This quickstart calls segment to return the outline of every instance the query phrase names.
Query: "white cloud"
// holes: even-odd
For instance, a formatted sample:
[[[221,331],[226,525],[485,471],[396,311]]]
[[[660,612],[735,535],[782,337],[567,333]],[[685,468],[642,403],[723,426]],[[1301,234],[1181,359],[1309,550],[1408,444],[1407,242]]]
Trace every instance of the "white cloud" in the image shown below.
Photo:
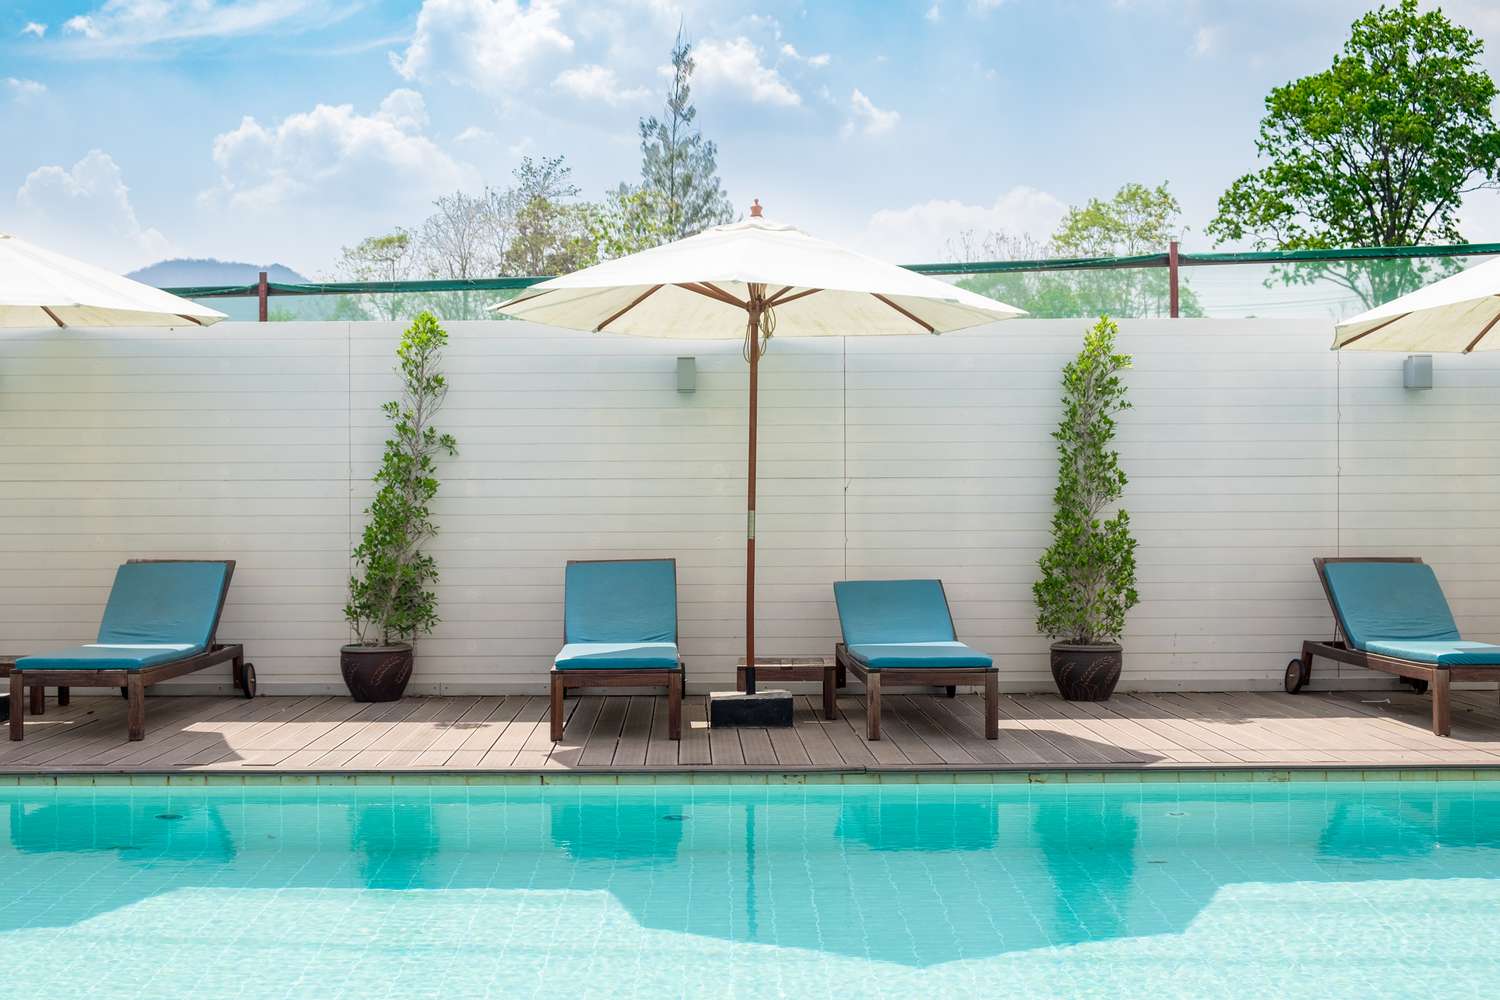
[[[62,23],[63,34],[72,37],[72,51],[78,54],[106,54],[160,44],[208,39],[223,39],[264,32],[273,29],[303,30],[341,18],[354,9],[344,0],[106,0],[88,13],[75,15]]]
[[[790,43],[782,44],[781,53],[786,57],[795,61],[802,62],[814,68],[824,68],[831,62],[831,55],[827,52],[809,56],[804,56]]]
[[[740,36],[728,41],[707,40],[695,47],[694,58],[697,65],[694,81],[706,91],[720,90],[735,92],[755,103],[787,107],[801,105],[801,98],[775,68],[762,63],[759,51],[747,37]]]
[[[949,242],[966,230],[973,230],[982,235],[991,231],[1045,238],[1055,231],[1067,210],[1066,204],[1054,195],[1028,186],[1016,186],[1003,193],[990,205],[973,205],[954,200],[933,200],[901,209],[878,210],[870,219],[862,242],[873,253],[884,258],[908,261],[938,260],[946,257]]]
[[[561,27],[558,6],[551,0],[535,0],[524,7],[516,0],[425,0],[418,15],[415,32],[403,55],[391,54],[392,65],[405,79],[441,79],[500,96],[528,81],[533,67],[574,50],[574,41]]]
[[[85,261],[122,271],[171,255],[172,246],[158,230],[142,226],[136,215],[121,169],[110,155],[96,148],[71,166],[49,165],[32,170],[16,193],[17,231],[41,245],[79,257]]]
[[[45,85],[34,80],[12,77],[7,77],[3,81],[7,93],[17,102],[25,101],[39,96],[45,93],[47,89]]]
[[[48,25],[44,23],[33,21],[28,21],[21,30],[20,34],[25,35],[32,35],[39,39],[44,38]]]
[[[455,136],[454,141],[458,143],[479,142],[486,142],[493,141],[496,137],[493,132],[478,126],[468,126]]]
[[[1212,54],[1218,46],[1222,31],[1221,27],[1204,25],[1198,28],[1195,32],[1191,51],[1197,57],[1202,57]]]
[[[642,99],[651,93],[644,87],[626,88],[622,86],[612,69],[596,64],[590,64],[569,69],[556,76],[553,86],[583,101],[601,102],[611,106]]]
[[[856,87],[850,97],[851,118],[846,122],[843,131],[846,136],[858,132],[868,136],[877,136],[891,131],[898,123],[900,119],[899,112],[878,108]]]
[[[924,15],[925,19],[931,22],[938,22],[943,17],[939,0],[934,0],[931,4]]]
[[[293,209],[301,228],[319,213],[334,221],[371,210],[394,222],[420,216],[430,199],[461,187],[478,187],[477,171],[455,160],[424,133],[428,118],[421,94],[401,88],[388,95],[374,113],[362,116],[350,105],[320,105],[268,126],[247,115],[236,129],[214,137],[212,152],[220,183],[199,197],[202,206],[263,215]]]
[[[1002,6],[1005,0],[970,0],[970,5],[971,9],[980,14],[986,14]]]

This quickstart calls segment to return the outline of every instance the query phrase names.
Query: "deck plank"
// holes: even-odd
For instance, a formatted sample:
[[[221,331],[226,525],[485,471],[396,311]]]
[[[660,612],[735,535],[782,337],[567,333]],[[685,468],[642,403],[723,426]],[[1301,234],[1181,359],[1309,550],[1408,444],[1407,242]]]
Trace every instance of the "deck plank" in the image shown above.
[[[386,704],[359,704],[328,694],[293,697],[159,696],[149,700],[147,738],[133,743],[126,740],[123,699],[90,695],[28,721],[26,741],[0,744],[0,771],[15,773],[254,771],[281,773],[321,771],[627,771],[645,769],[715,771],[825,768],[906,770],[1302,767],[1500,767],[1500,704],[1490,690],[1454,692],[1454,737],[1440,739],[1429,732],[1431,700],[1408,690],[1309,692],[1121,693],[1104,703],[1069,703],[1052,694],[1003,696],[1000,739],[984,740],[983,699],[969,692],[953,699],[918,691],[887,695],[881,741],[864,740],[864,698],[856,692],[839,695],[837,719],[825,720],[816,696],[795,695],[793,727],[710,730],[703,695],[685,698],[683,741],[668,740],[665,698],[651,695],[589,695],[567,699],[564,740],[552,743],[547,698],[535,695],[414,697]]]

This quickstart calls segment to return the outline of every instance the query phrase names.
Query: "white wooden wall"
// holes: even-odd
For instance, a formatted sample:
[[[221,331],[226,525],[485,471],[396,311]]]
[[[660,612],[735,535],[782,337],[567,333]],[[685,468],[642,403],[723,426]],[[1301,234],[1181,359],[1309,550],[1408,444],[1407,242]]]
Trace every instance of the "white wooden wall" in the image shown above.
[[[377,404],[393,395],[392,353],[401,328],[383,323],[224,324],[206,331],[0,331],[0,653],[91,640],[115,565],[131,556],[215,556],[239,560],[220,635],[246,643],[266,693],[341,691],[337,663],[348,555],[385,433]],[[1330,329],[1318,321],[1154,320],[1122,323],[1122,347],[1137,358],[1120,438],[1139,553],[1142,604],[1131,614],[1125,687],[1205,690],[1274,686],[1302,638],[1329,634],[1331,624],[1309,560],[1317,554],[1419,554],[1435,564],[1467,635],[1500,640],[1500,363],[1489,357],[1438,357],[1436,390],[1403,391],[1399,356],[1329,353]],[[725,684],[742,640],[745,367],[735,343],[659,342],[562,333],[515,323],[449,323],[452,391],[441,423],[459,437],[461,456],[445,465],[440,507],[441,629],[421,643],[416,691],[539,692],[560,636],[562,566],[567,558],[669,555],[678,559],[682,643],[694,690]],[[845,577],[939,576],[945,580],[963,639],[998,655],[1009,689],[1047,688],[1046,640],[1034,634],[1030,586],[1049,523],[1058,370],[1080,343],[1083,321],[1016,321],[982,331],[931,338],[776,341],[763,364],[760,543],[760,647],[767,653],[828,650],[837,632],[829,584]],[[697,356],[698,393],[676,393],[674,357]],[[1329,664],[1321,682],[1378,685],[1384,681],[1356,670],[1341,681]],[[225,677],[205,673],[176,683],[184,691],[222,685]]]

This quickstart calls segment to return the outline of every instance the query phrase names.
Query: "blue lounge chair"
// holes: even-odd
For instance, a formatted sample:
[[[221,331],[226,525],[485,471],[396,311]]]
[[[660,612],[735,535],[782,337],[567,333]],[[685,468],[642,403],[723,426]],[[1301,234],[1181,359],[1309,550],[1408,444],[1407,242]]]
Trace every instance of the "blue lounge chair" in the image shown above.
[[[671,559],[568,561],[565,574],[564,643],[551,672],[551,738],[555,743],[563,738],[565,693],[567,688],[662,686],[668,690],[668,726],[670,739],[680,740],[684,666],[677,647],[678,635],[675,560]]]
[[[947,687],[951,697],[959,684],[983,683],[985,694],[985,737],[998,739],[998,674],[991,657],[958,641],[941,580],[902,580],[898,581],[844,581],[833,584],[844,641],[835,647],[837,665],[864,681],[867,694],[867,736],[871,741],[880,739],[880,701],[882,684],[934,685]]]
[[[221,663],[232,663],[234,685],[248,697],[254,697],[256,688],[253,664],[245,663],[242,645],[216,643],[216,632],[235,565],[234,561],[132,560],[118,568],[95,643],[17,658],[10,675],[10,739],[24,739],[22,706],[24,687],[118,687],[128,699],[128,734],[131,741],[145,738],[144,687]]]
[[[1418,558],[1404,557],[1315,558],[1314,563],[1334,614],[1337,632],[1333,641],[1304,641],[1301,657],[1288,663],[1284,683],[1287,693],[1297,693],[1309,682],[1314,656],[1397,675],[1419,693],[1433,691],[1432,728],[1435,735],[1448,736],[1451,728],[1450,685],[1453,680],[1500,681],[1500,646],[1463,640],[1434,572]]]

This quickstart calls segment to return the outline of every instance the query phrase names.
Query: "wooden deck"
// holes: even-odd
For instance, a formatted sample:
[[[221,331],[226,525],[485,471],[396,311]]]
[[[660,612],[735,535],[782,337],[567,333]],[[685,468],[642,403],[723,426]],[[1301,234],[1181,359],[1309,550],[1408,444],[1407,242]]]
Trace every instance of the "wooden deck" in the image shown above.
[[[233,771],[246,772],[444,771],[877,770],[1013,770],[1142,768],[1417,767],[1500,767],[1500,707],[1493,692],[1455,692],[1453,738],[1437,738],[1427,729],[1431,707],[1421,695],[1383,691],[1327,693],[1124,694],[1105,704],[1070,704],[1052,696],[1003,696],[1000,740],[984,741],[979,697],[887,696],[883,740],[871,744],[862,735],[863,699],[853,695],[839,697],[840,719],[824,721],[812,697],[798,697],[793,729],[709,730],[702,696],[687,698],[681,743],[666,739],[666,699],[647,696],[587,696],[570,699],[566,740],[553,744],[548,737],[546,697],[415,697],[389,704],[356,704],[343,697],[159,697],[149,700],[147,739],[132,744],[125,739],[125,702],[119,698],[77,698],[61,709],[50,698],[44,716],[28,717],[26,741],[0,744],[0,773]]]

